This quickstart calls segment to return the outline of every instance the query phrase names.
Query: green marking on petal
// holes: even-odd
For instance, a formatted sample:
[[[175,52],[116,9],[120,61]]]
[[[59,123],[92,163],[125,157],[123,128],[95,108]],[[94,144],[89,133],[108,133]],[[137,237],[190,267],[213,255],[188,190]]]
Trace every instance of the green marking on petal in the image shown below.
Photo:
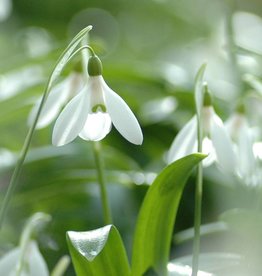
[[[106,106],[102,104],[98,104],[93,107],[92,108],[92,112],[94,112],[95,113],[100,111],[101,113],[101,111],[105,113],[106,111]]]
[[[205,82],[204,87],[204,106],[212,106],[212,100],[210,92],[209,91],[208,86]]]
[[[243,102],[241,100],[241,103],[240,101],[236,107],[236,112],[240,114],[245,114],[245,107]]]

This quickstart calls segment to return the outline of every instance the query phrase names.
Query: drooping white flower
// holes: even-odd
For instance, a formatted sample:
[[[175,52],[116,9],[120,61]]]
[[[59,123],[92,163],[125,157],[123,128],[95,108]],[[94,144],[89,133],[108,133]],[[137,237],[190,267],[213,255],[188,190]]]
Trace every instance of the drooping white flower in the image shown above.
[[[59,116],[54,127],[52,139],[53,144],[57,146],[61,146],[71,142],[78,136],[85,140],[98,141],[102,139],[110,132],[112,123],[122,136],[130,142],[138,145],[142,144],[143,138],[142,132],[139,124],[135,116],[124,100],[107,85],[102,76],[102,67],[101,62],[97,56],[90,56],[88,64],[88,72],[90,76],[87,84],[65,107]]]
[[[207,91],[204,98],[209,97],[209,100],[205,102],[202,111],[203,129],[204,139],[203,137],[202,149],[203,153],[208,154],[208,156],[203,162],[203,166],[209,166],[216,160],[219,165],[225,170],[230,172],[234,172],[235,168],[235,156],[230,138],[222,121],[219,117],[215,112],[213,107],[211,104],[210,96],[206,95]],[[174,140],[168,153],[167,159],[168,163],[170,163],[182,157],[197,151],[197,119],[196,114],[181,130],[177,135]]]
[[[31,241],[28,245],[26,249],[25,256],[25,263],[24,268],[21,272],[20,275],[34,276],[35,275],[44,276],[48,276],[49,274],[47,265],[43,257],[40,252],[37,244],[35,241]],[[0,267],[1,275],[6,275],[11,276],[18,275],[17,271],[17,267],[20,256],[22,252],[20,251],[22,251],[21,247],[16,247],[0,258]]]
[[[228,132],[231,138],[234,143],[234,150],[237,157],[237,163],[236,170],[237,174],[247,182],[251,184],[252,179],[256,169],[256,159],[253,150],[253,146],[254,142],[251,128],[250,128],[246,117],[244,113],[244,109],[243,104],[237,108],[235,113],[226,121],[225,125]]]
[[[79,72],[74,71],[67,76],[64,80],[60,82],[52,88],[45,102],[37,123],[36,128],[39,129],[43,128],[50,124],[58,115],[60,111],[67,101],[75,95],[82,87],[84,83],[82,76]],[[40,105],[41,99],[38,99],[30,114],[28,118],[28,124],[31,126],[35,118]]]

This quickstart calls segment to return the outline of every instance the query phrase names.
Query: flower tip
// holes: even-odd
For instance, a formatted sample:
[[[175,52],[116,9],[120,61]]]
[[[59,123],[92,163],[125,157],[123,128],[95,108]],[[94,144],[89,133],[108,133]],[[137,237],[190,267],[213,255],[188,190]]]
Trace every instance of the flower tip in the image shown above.
[[[143,141],[143,135],[141,130],[140,128],[140,133],[136,136],[138,137],[134,137],[131,139],[127,139],[127,137],[125,137],[127,140],[133,144],[138,145],[142,145]]]

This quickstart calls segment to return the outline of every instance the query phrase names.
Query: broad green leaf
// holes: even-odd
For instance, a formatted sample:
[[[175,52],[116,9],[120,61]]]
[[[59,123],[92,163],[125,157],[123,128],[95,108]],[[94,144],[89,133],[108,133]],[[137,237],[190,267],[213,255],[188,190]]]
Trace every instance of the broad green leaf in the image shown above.
[[[84,276],[88,275],[101,276],[107,275],[108,276],[126,276],[130,275],[130,269],[125,249],[118,231],[113,225],[109,225],[95,230],[84,232],[67,231],[67,240],[69,249],[72,259],[77,276]]]
[[[228,253],[220,253],[216,252],[214,253],[208,253],[200,254],[199,259],[199,268],[198,275],[207,276],[212,276],[217,275],[215,276],[243,275],[241,274],[234,274],[237,272],[241,272],[240,266],[243,261],[242,257],[236,254]],[[192,256],[186,256],[177,259],[168,263],[168,276],[191,276],[192,270],[191,266],[192,264]]]
[[[203,104],[203,79],[206,67],[206,63],[205,63],[203,64],[202,64],[197,73],[195,81],[195,89],[194,94],[195,95],[196,111],[198,116],[201,117],[202,108]]]
[[[201,160],[205,158],[205,155],[196,153],[178,160],[165,168],[158,176],[150,187],[143,202],[138,218],[134,239],[132,265],[132,275],[136,276],[143,275],[150,267],[162,276],[167,274],[166,267],[168,259],[174,223],[179,203],[186,181],[192,170]]]

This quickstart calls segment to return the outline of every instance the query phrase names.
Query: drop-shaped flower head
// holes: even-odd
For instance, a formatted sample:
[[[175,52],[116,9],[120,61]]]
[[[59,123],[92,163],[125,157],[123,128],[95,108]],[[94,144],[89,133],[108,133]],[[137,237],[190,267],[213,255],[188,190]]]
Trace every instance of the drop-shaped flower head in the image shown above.
[[[231,172],[235,172],[235,156],[230,138],[228,134],[222,121],[216,113],[212,105],[212,100],[208,89],[206,84],[204,88],[205,88],[202,112],[203,134],[203,153],[210,155],[203,161],[204,166],[209,166],[215,161],[225,170]],[[182,157],[197,151],[197,119],[196,114],[181,130],[177,135],[174,140],[168,153],[167,159],[168,163],[170,163]]]
[[[226,128],[234,144],[234,150],[237,157],[237,174],[247,182],[251,184],[253,176],[256,170],[256,159],[254,154],[253,149],[254,140],[252,130],[249,125],[245,112],[245,107],[243,103],[239,103],[234,113],[229,118],[225,123]]]
[[[102,76],[102,65],[100,59],[94,54],[89,58],[88,65],[88,70],[89,78],[87,83],[84,87],[65,107],[57,119],[53,132],[52,141],[55,146],[61,146],[69,143],[75,139],[78,136],[85,140],[98,141],[102,139],[110,132],[112,123],[121,135],[130,142],[138,145],[142,144],[143,136],[140,126],[135,116],[124,100],[107,85]]]

